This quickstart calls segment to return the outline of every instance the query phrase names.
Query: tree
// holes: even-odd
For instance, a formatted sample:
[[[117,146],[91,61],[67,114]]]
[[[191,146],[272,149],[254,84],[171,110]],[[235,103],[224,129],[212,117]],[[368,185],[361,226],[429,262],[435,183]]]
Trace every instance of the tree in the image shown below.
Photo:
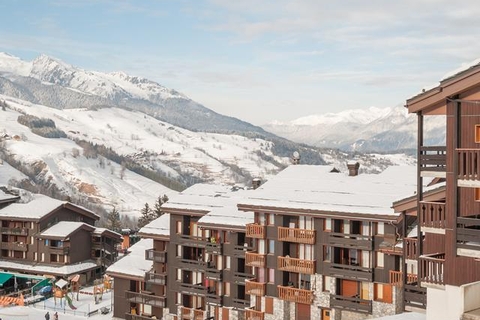
[[[159,196],[156,202],[155,202],[153,211],[154,219],[155,219],[163,215],[164,212],[163,211],[161,208],[163,204],[167,202],[169,200],[167,195],[164,194],[163,196]]]
[[[120,231],[121,230],[121,226],[120,215],[118,211],[114,206],[112,210],[107,216],[107,228],[116,232]]]
[[[146,225],[151,221],[153,220],[152,217],[152,211],[149,206],[148,203],[145,203],[145,205],[143,209],[141,211],[141,216],[138,220],[138,228],[141,228]]]

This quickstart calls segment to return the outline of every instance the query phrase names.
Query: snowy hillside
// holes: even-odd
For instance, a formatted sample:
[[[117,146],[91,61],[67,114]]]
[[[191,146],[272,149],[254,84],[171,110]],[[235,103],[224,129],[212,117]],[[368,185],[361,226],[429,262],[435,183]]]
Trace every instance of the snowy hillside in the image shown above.
[[[112,106],[142,111],[162,120],[181,127],[196,131],[223,132],[255,132],[265,134],[264,130],[238,119],[218,114],[176,91],[144,78],[131,76],[121,72],[104,73],[95,71],[88,71],[68,64],[57,59],[42,55],[31,61],[25,61],[5,53],[0,53],[0,93],[32,102],[59,109],[80,108],[88,108],[102,106]]]
[[[416,149],[417,123],[416,115],[408,114],[406,109],[402,105],[392,108],[379,108],[357,109],[322,115],[316,115],[300,118],[287,123],[274,122],[263,126],[264,129],[278,135],[296,142],[310,144],[318,147],[337,148],[344,150],[366,152],[372,151],[381,152],[390,152],[405,149]],[[445,116],[430,116],[425,118],[425,142],[430,145],[445,144]]]

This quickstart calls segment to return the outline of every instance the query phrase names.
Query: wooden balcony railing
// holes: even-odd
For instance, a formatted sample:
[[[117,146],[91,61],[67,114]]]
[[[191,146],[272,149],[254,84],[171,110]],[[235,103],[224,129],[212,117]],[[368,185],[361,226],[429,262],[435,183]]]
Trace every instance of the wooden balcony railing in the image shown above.
[[[291,287],[285,286],[278,286],[278,297],[283,300],[293,302],[307,304],[311,304],[313,301],[314,296],[313,295],[313,291],[309,290],[299,289]]]
[[[435,202],[429,202],[422,201],[420,204],[420,224],[422,227],[439,228],[445,229],[446,225],[445,203]]]
[[[317,261],[311,260],[307,260],[295,258],[291,258],[287,256],[288,257],[278,257],[277,262],[277,266],[279,270],[307,274],[315,274],[315,262]]]
[[[282,227],[278,227],[278,240],[281,241],[292,242],[296,243],[309,244],[315,244],[315,239],[316,232],[317,231],[313,230],[294,228]]]
[[[182,269],[194,271],[204,271],[207,267],[207,262],[204,261],[198,258],[199,259],[186,259],[179,257],[177,257],[177,265]]]
[[[245,283],[246,280],[254,278],[254,276],[252,273],[244,272],[234,272],[233,277],[235,282],[241,283]]]
[[[248,320],[264,320],[265,316],[265,313],[261,311],[257,311],[252,309],[245,309],[245,319]]]
[[[145,281],[152,284],[157,285],[166,285],[167,280],[167,276],[166,273],[162,273],[148,272],[145,275]]]
[[[129,291],[125,291],[125,299],[130,302],[132,303],[136,303],[145,304],[155,307],[164,308],[166,305],[166,300],[165,296],[157,296],[150,293],[141,293]]]
[[[418,243],[417,238],[404,238],[404,246],[406,254],[406,258],[409,259],[416,260],[417,258]]]
[[[260,254],[252,252],[246,252],[245,255],[245,264],[249,266],[260,267],[265,267],[266,259],[266,255],[264,254]]]
[[[167,252],[165,251],[154,251],[153,249],[149,249],[145,251],[145,259],[148,260],[161,263],[166,263],[167,261]]]
[[[457,149],[458,173],[458,179],[467,180],[480,180],[480,149]]]
[[[181,319],[198,320],[204,320],[206,317],[206,312],[205,310],[189,308],[181,306]]]
[[[406,280],[407,284],[411,284],[409,285],[416,284],[418,281],[418,276],[417,274],[413,274],[407,273],[407,278]]]
[[[405,305],[417,308],[426,309],[426,302],[427,304],[426,293],[427,289],[423,287],[420,287],[416,285],[412,285],[406,284],[404,287],[404,297]]]
[[[213,267],[207,267],[205,271],[205,277],[209,279],[214,280],[220,281],[222,278],[222,270],[217,269]]]
[[[419,261],[420,265],[420,277],[422,282],[444,285],[444,275],[445,253],[436,253],[438,254],[425,255],[421,256]]]
[[[245,283],[245,293],[248,295],[264,296],[265,294],[265,288],[266,284],[264,283],[256,282],[256,280],[246,280]]]
[[[266,235],[266,226],[257,224],[258,223],[251,223],[246,225],[246,237],[252,238],[265,239]]]
[[[245,256],[245,252],[249,251],[253,251],[255,249],[251,246],[247,245],[235,245],[234,248],[233,253],[235,257],[243,257]]]
[[[204,296],[207,294],[207,289],[203,284],[203,283],[192,284],[186,283],[180,283],[179,286],[179,291],[183,294],[193,295]]]
[[[174,239],[173,242],[190,247],[205,248],[207,243],[211,241],[211,239],[208,239],[204,237],[188,235],[184,234],[176,234],[173,239]]]
[[[419,149],[420,153],[419,159],[420,171],[430,171],[445,172],[446,168],[446,146],[421,146]]]
[[[372,301],[370,300],[361,299],[356,297],[350,297],[338,295],[330,295],[330,307],[334,308],[364,313],[372,313]]]
[[[1,226],[0,231],[3,234],[7,234],[24,236],[28,236],[29,232],[29,229],[27,228],[16,228],[2,227]]]
[[[70,246],[56,246],[58,247],[52,246],[47,247],[49,248],[50,253],[61,254],[61,255],[68,254],[70,250]]]
[[[246,308],[250,307],[250,300],[249,296],[248,296],[243,299],[237,298],[233,298],[232,303],[233,301],[233,307],[235,308],[242,309],[242,310]]]
[[[219,255],[222,254],[222,245],[221,243],[213,242],[211,240],[206,242],[205,249],[206,253]]]
[[[400,271],[389,270],[389,283],[396,286],[403,286],[403,273]]]
[[[333,232],[329,232],[328,235],[328,244],[332,246],[346,248],[351,248],[363,250],[372,250],[373,246],[373,238],[370,236],[361,235],[357,234],[349,234]]]

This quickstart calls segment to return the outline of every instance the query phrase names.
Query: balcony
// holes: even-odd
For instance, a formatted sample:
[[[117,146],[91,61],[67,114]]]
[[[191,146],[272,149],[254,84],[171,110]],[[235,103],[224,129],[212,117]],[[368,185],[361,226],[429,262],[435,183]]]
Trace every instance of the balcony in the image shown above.
[[[427,202],[424,201],[420,202],[421,207],[420,216],[420,224],[422,228],[436,228],[445,229],[446,225],[446,220],[445,203],[435,202]]]
[[[373,313],[372,312],[372,301],[370,300],[361,299],[356,297],[349,297],[338,295],[330,295],[330,306],[333,308],[369,314]]]
[[[167,261],[167,252],[165,251],[154,251],[153,249],[149,249],[145,251],[145,259],[148,260],[161,263],[166,263]]]
[[[252,251],[255,249],[251,246],[245,245],[236,245],[234,246],[233,255],[236,257],[244,257],[246,252],[248,251]]]
[[[314,296],[313,295],[313,291],[309,290],[299,289],[291,287],[285,286],[278,286],[278,297],[283,300],[293,302],[307,304],[311,304],[313,301]]]
[[[206,297],[205,295],[205,300],[207,304],[212,305],[218,306],[222,306],[222,297],[218,295],[215,293],[207,293]]]
[[[1,227],[0,231],[2,234],[17,235],[24,236],[28,236],[29,233],[29,229],[27,228],[17,228]]]
[[[233,276],[235,283],[245,283],[246,280],[254,278],[254,275],[250,273],[240,272],[234,272]]]
[[[460,250],[463,249],[478,251],[480,250],[480,219],[475,218],[461,217],[457,217],[457,248],[461,249],[457,250],[459,255],[470,256],[471,252],[464,250]]]
[[[149,283],[156,285],[166,285],[167,281],[167,275],[164,273],[147,272],[145,275],[145,280],[148,284]]]
[[[208,241],[207,240],[205,247],[205,252],[211,254],[221,255],[222,253],[222,244],[220,243],[214,242],[213,243],[212,240]]]
[[[423,287],[419,287],[415,284],[416,285],[410,285],[406,284],[404,287],[404,296],[405,306],[408,306],[417,308],[426,309],[426,302],[427,304],[426,293],[427,289]]]
[[[328,244],[332,246],[344,248],[350,248],[362,250],[373,250],[373,241],[371,236],[368,236],[356,234],[347,234],[334,232],[330,232],[328,236]]]
[[[174,242],[178,244],[191,247],[204,248],[205,248],[207,243],[210,243],[210,239],[204,238],[205,237],[194,236],[182,234],[175,234],[173,243]]]
[[[246,280],[245,283],[245,293],[248,295],[264,296],[265,294],[265,290],[266,284],[264,283],[256,282],[256,280]]]
[[[151,293],[140,293],[129,291],[125,291],[125,299],[130,302],[133,303],[145,304],[149,305],[153,307],[161,308],[165,308],[166,304],[166,300],[165,296],[158,296],[154,295]]]
[[[186,283],[179,283],[179,290],[182,294],[195,295],[205,296],[207,293],[207,289],[203,284],[203,283],[192,284]]]
[[[403,286],[403,272],[401,271],[396,271],[390,270],[389,273],[389,279],[390,279],[389,283],[396,286]],[[408,273],[407,275],[406,284],[416,284],[418,280],[418,276],[416,274],[412,274]]]
[[[265,317],[265,313],[261,311],[257,311],[252,309],[245,309],[245,320],[264,320]]]
[[[446,146],[421,146],[419,149],[419,165],[421,171],[440,172],[444,173],[446,170]]]
[[[329,276],[336,277],[344,279],[349,279],[353,280],[366,281],[373,282],[373,269],[371,268],[363,267],[355,265],[350,265],[335,263],[331,263],[329,270]]]
[[[420,257],[419,264],[420,262],[420,276],[421,282],[433,284],[444,285],[444,275],[445,253],[438,253],[436,254],[424,255]]]
[[[27,251],[27,244],[23,243],[15,242],[1,242],[1,246],[0,244],[1,249],[7,250],[22,251]]]
[[[205,270],[207,266],[207,262],[198,259],[194,260],[195,259],[186,259],[178,257],[177,256],[178,262],[178,267],[182,269],[194,271],[203,271]]]
[[[418,247],[418,243],[417,238],[404,238],[404,245],[405,249],[406,259],[416,260],[417,259]]]
[[[315,244],[315,238],[316,232],[315,230],[311,230],[295,228],[282,227],[278,227],[278,240],[281,241],[292,242],[296,243],[309,244]]]
[[[47,247],[49,248],[50,253],[63,255],[68,254],[69,254],[70,248],[70,246],[57,246],[59,247],[52,246]]]
[[[205,277],[212,280],[221,281],[222,279],[222,271],[212,267],[208,267],[205,271]]]
[[[299,273],[306,274],[315,274],[315,260],[307,260],[295,258],[285,257],[278,257],[277,262],[277,266],[279,270],[284,271]]]
[[[458,179],[463,180],[480,180],[480,149],[457,149],[458,173]]]
[[[234,298],[232,301],[233,307],[239,309],[244,309],[250,307],[250,300],[247,296],[245,299]]]
[[[265,254],[261,254],[250,252],[246,252],[245,255],[245,263],[247,266],[258,267],[265,267],[266,261],[266,256]]]
[[[206,312],[205,310],[189,308],[181,306],[181,319],[196,320],[204,320],[206,317]]]
[[[266,235],[266,226],[257,224],[258,223],[251,223],[246,225],[246,237],[253,238],[261,239],[265,239]]]

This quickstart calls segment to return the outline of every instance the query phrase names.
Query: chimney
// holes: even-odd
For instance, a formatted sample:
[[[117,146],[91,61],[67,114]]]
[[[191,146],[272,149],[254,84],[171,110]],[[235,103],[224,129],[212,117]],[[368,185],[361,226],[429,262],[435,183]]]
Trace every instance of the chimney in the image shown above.
[[[347,162],[347,166],[349,171],[349,176],[357,176],[359,171],[360,164],[357,162],[352,160]]]
[[[296,165],[300,164],[300,157],[301,159],[299,152],[295,151],[293,154],[292,162],[295,166]]]
[[[259,178],[256,178],[252,179],[252,187],[253,189],[257,189],[261,184],[261,179]]]

